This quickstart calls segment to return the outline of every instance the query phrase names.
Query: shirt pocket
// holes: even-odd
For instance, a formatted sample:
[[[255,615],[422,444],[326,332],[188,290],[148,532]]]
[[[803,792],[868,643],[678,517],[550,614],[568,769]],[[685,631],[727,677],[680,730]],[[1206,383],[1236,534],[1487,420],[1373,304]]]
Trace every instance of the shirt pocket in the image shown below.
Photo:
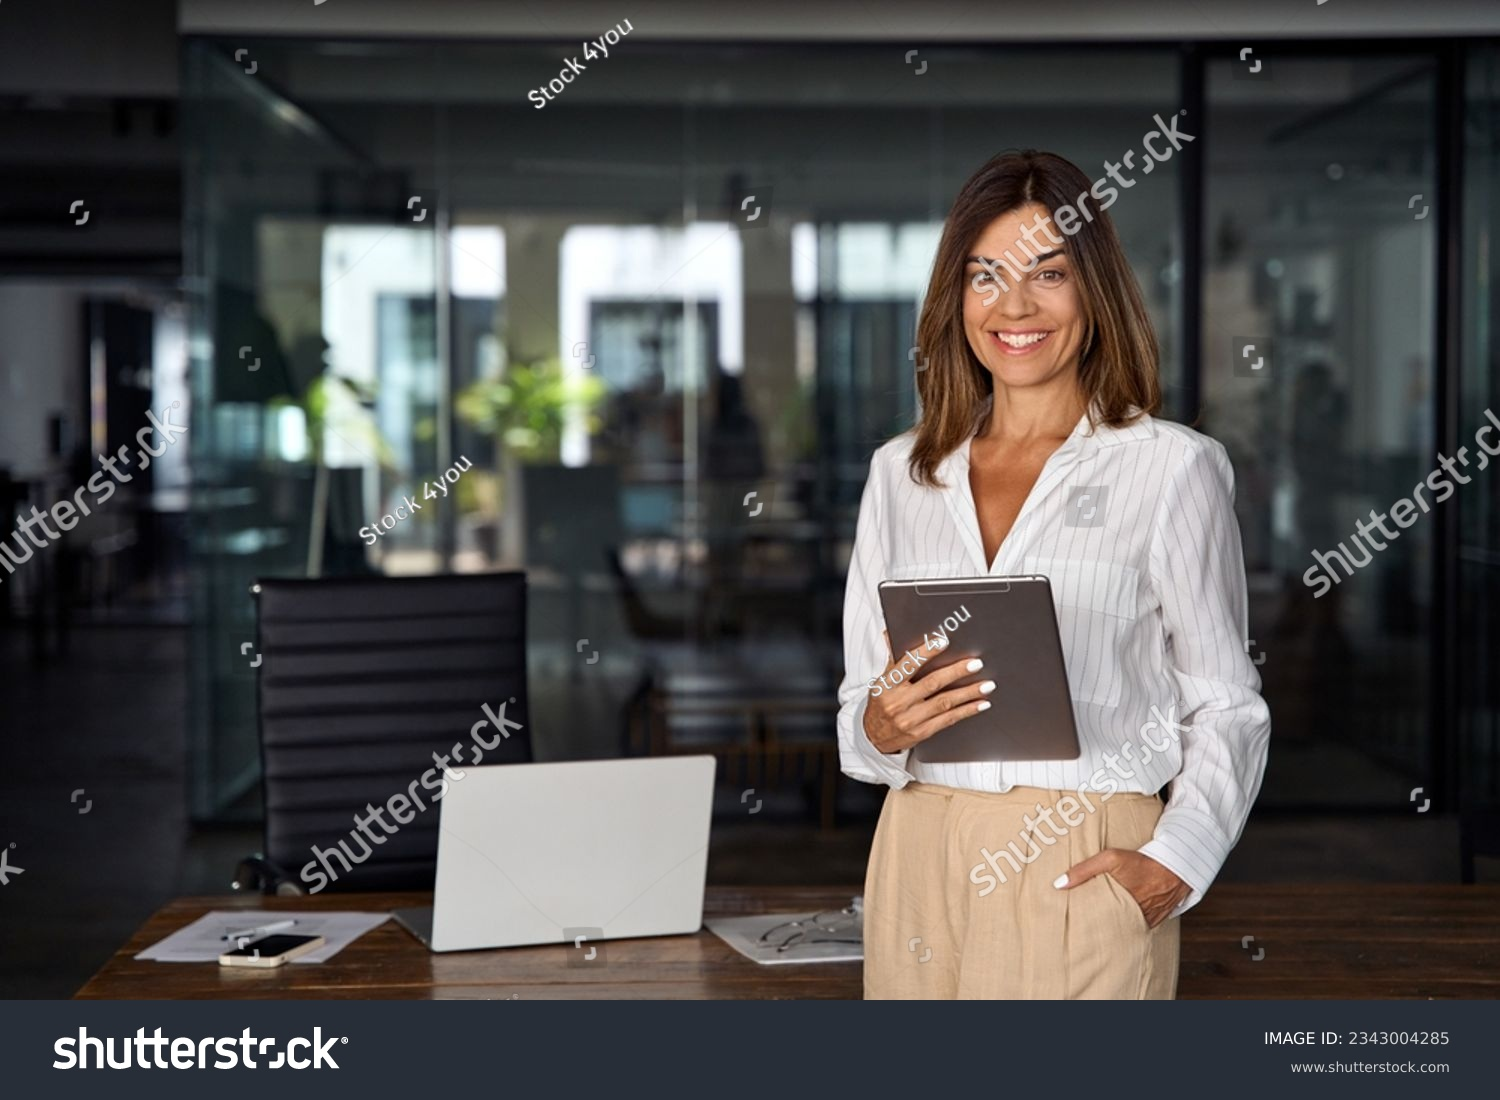
[[[922,562],[894,564],[888,566],[885,580],[902,581],[929,579],[949,579],[976,575],[973,566],[965,560],[942,562]]]
[[[1058,626],[1073,699],[1108,708],[1120,704],[1126,663],[1123,650],[1138,616],[1140,573],[1135,568],[1108,562],[1071,559],[1030,557],[1023,560],[1024,571],[1048,577],[1058,618]]]

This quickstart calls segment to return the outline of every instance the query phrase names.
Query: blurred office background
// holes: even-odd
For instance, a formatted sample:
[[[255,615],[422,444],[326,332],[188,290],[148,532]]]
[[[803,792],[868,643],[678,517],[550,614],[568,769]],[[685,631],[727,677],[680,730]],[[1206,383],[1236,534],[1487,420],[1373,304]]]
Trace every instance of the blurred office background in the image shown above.
[[[1194,141],[1127,190],[1111,208],[1161,336],[1167,413],[1223,441],[1234,460],[1251,591],[1251,640],[1275,719],[1270,767],[1257,814],[1225,877],[1456,879],[1462,809],[1500,797],[1496,688],[1500,481],[1484,474],[1316,603],[1300,574],[1372,508],[1386,509],[1480,427],[1497,397],[1494,239],[1500,205],[1500,12],[1491,5],[1228,5],[971,14],[895,4],[709,10],[695,5],[305,4],[76,2],[0,8],[0,492],[11,515],[69,496],[157,410],[180,401],[190,432],[109,504],[0,585],[8,682],[0,803],[21,877],[0,896],[0,916],[31,949],[0,963],[20,993],[66,994],[166,895],[221,890],[237,856],[256,847],[261,809],[252,585],[259,576],[411,576],[524,568],[530,587],[527,657],[532,748],[538,760],[712,750],[722,779],[711,879],[858,883],[881,793],[839,778],[834,732],[844,574],[869,453],[912,422],[915,316],[946,207],[970,171],[1004,147],[1051,148],[1096,177],[1174,112]],[[630,19],[631,30],[542,110],[528,100],[583,44]],[[425,506],[372,544],[359,534],[408,495]],[[422,485],[467,462],[446,498],[421,500]]]

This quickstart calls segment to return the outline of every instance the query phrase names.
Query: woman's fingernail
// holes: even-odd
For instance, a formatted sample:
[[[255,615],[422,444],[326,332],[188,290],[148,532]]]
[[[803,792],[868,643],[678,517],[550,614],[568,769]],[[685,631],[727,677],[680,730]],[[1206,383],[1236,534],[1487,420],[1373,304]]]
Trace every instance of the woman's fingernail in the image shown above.
[[[1053,883],[1054,888],[1060,889],[1066,886],[1069,878],[1065,872],[1057,878]]]
[[[973,672],[980,670],[983,666],[982,660],[976,658],[969,661],[966,666],[966,671]]]
[[[996,690],[996,683],[991,680],[981,684],[979,689],[982,694],[989,694]]]
[[[976,708],[979,713],[991,708],[991,703],[987,701],[982,701],[978,703]]]

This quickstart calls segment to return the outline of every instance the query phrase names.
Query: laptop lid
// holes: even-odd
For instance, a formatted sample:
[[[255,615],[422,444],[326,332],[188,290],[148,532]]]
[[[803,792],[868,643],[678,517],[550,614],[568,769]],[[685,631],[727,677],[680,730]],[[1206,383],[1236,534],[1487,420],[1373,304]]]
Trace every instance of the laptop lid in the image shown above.
[[[444,951],[689,933],[701,928],[715,765],[712,755],[467,767],[442,798],[431,949]]]

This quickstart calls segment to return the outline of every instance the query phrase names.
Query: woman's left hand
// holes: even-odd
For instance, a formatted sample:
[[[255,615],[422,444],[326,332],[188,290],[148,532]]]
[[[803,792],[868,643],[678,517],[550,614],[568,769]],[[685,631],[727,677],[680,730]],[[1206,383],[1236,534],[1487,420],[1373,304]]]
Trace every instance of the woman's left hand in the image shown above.
[[[1175,908],[1191,894],[1191,888],[1162,864],[1136,851],[1108,848],[1073,866],[1054,885],[1061,889],[1070,889],[1102,873],[1108,872],[1135,900],[1150,927],[1154,928],[1168,917]]]

